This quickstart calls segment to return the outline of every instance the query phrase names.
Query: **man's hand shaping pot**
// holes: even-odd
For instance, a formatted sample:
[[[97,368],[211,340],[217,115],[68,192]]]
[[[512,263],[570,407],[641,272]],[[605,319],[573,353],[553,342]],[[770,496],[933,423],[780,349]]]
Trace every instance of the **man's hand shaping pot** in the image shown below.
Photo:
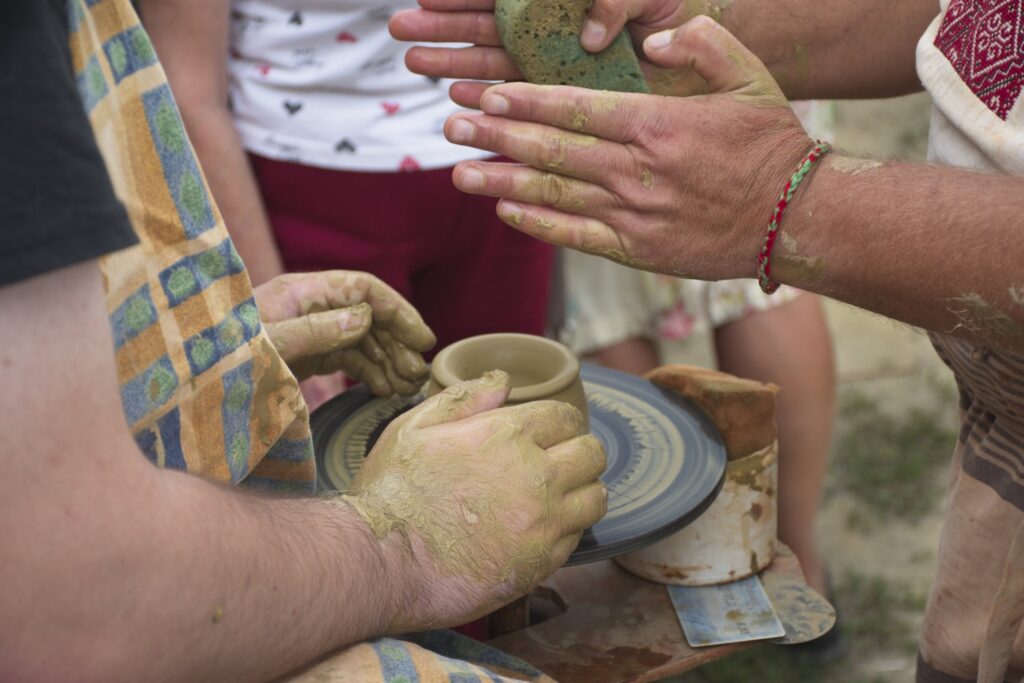
[[[607,491],[598,479],[606,464],[603,447],[592,435],[579,436],[584,420],[576,409],[560,401],[543,401],[502,408],[510,390],[508,375],[496,370],[480,379],[451,387],[391,422],[370,454],[343,501],[357,511],[383,544],[385,564],[393,573],[396,590],[405,589],[397,599],[386,633],[398,633],[457,624],[477,618],[522,595],[563,564],[578,543],[583,531],[601,518],[607,509]]]
[[[329,271],[325,272],[281,275],[254,289],[254,294],[267,334],[282,357],[299,380],[341,372],[364,382],[377,396],[412,395],[419,390],[427,374],[427,366],[421,354],[435,344],[435,338],[418,313],[399,293],[371,274],[351,271]]]

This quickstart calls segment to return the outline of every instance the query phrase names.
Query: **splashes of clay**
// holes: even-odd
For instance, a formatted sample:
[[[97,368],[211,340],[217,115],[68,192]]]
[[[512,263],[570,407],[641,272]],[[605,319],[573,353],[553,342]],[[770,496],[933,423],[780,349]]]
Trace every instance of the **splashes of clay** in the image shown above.
[[[596,113],[604,113],[616,111],[623,100],[622,94],[610,91],[602,91],[596,96],[590,99],[590,104],[591,110]]]
[[[556,229],[557,225],[553,221],[546,219],[542,217],[535,217],[534,222],[536,226],[545,230],[550,231]]]
[[[797,254],[799,245],[797,239],[789,233],[785,231],[781,231],[781,243],[784,251],[791,254]]]
[[[1024,285],[1010,285],[1008,292],[1011,302],[1018,307],[1024,308]]]
[[[980,337],[1003,341],[1008,340],[1018,340],[1024,338],[1024,326],[1005,312],[994,306],[977,293],[965,293],[964,295],[949,300],[950,304],[948,310],[956,317],[958,322],[952,331],[963,329]]]
[[[543,173],[530,179],[524,186],[524,190],[534,193],[539,197],[539,203],[571,211],[575,211],[586,207],[586,202],[579,189],[579,185],[564,176],[554,173]]]
[[[651,170],[647,168],[643,168],[641,172],[640,177],[642,186],[647,189],[651,189],[653,185],[653,174]]]
[[[711,9],[712,11],[711,16],[720,22],[729,8],[734,4],[734,0],[718,0],[717,2],[711,3]]]
[[[796,66],[796,76],[799,83],[807,83],[810,79],[810,61],[808,51],[806,45],[796,42],[793,46],[794,61]]]
[[[584,252],[603,257],[618,263],[636,268],[639,264],[635,259],[628,255],[628,251],[619,233],[613,229],[596,221],[588,223],[579,236],[577,243],[574,248]]]
[[[833,155],[829,160],[830,168],[838,172],[854,176],[883,167],[883,162],[877,160],[863,159]]]
[[[596,136],[578,133],[557,134],[548,136],[538,137],[535,129],[521,126],[510,126],[508,130],[511,134],[525,141],[533,141],[538,145],[545,148],[544,158],[541,163],[545,166],[552,169],[558,169],[566,162],[570,150],[577,149],[583,149],[595,146],[600,142]]]
[[[744,86],[729,93],[732,98],[738,102],[751,106],[766,108],[789,107],[788,101],[775,82],[771,79],[755,78]],[[731,45],[727,52],[727,58],[746,73],[756,72],[762,68],[758,63],[754,62],[747,53]]]
[[[790,253],[780,253],[775,256],[775,266],[796,278],[802,283],[812,283],[819,282],[824,279],[826,272],[825,261],[821,257],[801,256]]]
[[[688,19],[700,15],[705,15],[720,23],[725,12],[733,4],[734,0],[686,0],[684,7],[684,16]]]

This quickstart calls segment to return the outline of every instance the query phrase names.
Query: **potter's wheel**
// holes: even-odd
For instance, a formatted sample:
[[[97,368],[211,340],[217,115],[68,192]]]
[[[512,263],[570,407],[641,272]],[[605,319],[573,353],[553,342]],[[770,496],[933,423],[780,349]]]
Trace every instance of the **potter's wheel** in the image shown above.
[[[581,372],[589,404],[591,433],[605,445],[609,465],[602,478],[609,491],[609,509],[607,515],[586,533],[567,563],[573,565],[601,560],[642,548],[684,527],[710,505],[720,489],[726,466],[726,451],[717,430],[700,411],[679,397],[664,392],[642,378],[584,363]],[[326,403],[314,412],[311,419],[320,488],[344,490],[387,424],[417,401],[404,398],[378,399],[363,387],[354,388]]]

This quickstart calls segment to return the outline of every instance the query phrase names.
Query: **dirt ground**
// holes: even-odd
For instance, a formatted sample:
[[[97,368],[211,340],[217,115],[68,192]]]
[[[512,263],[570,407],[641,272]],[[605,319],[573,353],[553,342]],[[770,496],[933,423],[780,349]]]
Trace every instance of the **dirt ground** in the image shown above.
[[[765,646],[674,680],[687,683],[765,682],[902,683],[913,681],[916,646],[925,599],[933,573],[943,510],[943,486],[955,437],[956,403],[952,377],[934,354],[924,333],[829,300],[826,305],[836,349],[840,398],[825,499],[817,524],[821,548],[830,565],[847,648],[846,657],[828,665],[792,655],[780,647]],[[836,145],[845,151],[880,158],[922,159],[926,154],[929,100],[922,95],[885,101],[836,103],[835,107]],[[708,339],[696,338],[664,350],[672,361],[712,363]]]

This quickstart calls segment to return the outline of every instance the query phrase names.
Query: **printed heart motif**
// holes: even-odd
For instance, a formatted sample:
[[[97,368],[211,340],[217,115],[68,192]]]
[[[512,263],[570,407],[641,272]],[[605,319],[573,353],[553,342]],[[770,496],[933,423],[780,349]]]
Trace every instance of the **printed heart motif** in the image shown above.
[[[271,69],[271,66],[267,64],[262,64],[256,67],[262,76],[267,76]]]
[[[388,116],[393,115],[399,110],[400,106],[397,102],[384,101],[380,103],[382,107]]]
[[[410,156],[405,156],[401,161],[399,165],[399,171],[406,172],[411,172],[420,170],[420,166],[414,158]]]
[[[356,151],[356,147],[354,143],[349,139],[345,138],[338,142],[335,146],[335,152],[343,152],[345,151],[353,153]]]
[[[293,115],[303,108],[303,102],[289,100],[285,100],[283,103],[284,108],[286,109],[289,115]]]
[[[358,38],[353,34],[348,31],[342,31],[337,35],[336,40],[340,42],[346,42],[353,43],[358,42]]]

